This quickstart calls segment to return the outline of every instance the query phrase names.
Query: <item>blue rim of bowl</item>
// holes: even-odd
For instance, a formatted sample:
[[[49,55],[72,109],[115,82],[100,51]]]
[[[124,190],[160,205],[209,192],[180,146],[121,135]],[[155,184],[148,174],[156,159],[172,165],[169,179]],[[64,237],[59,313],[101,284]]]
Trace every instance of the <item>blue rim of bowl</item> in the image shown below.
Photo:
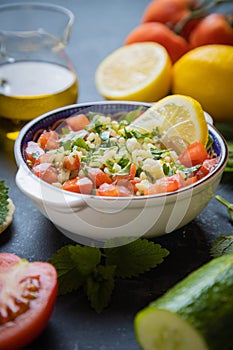
[[[93,112],[110,113],[112,114],[122,112],[129,112],[142,106],[145,110],[153,104],[149,103],[130,101],[95,101],[91,102],[79,103],[56,109],[35,118],[26,124],[21,130],[15,142],[14,149],[15,160],[18,166],[23,165],[24,169],[31,171],[26,162],[23,153],[26,144],[30,141],[32,141],[36,133],[40,130],[47,129],[60,120],[65,119],[75,114],[86,111]],[[213,147],[215,152],[220,159],[215,169],[203,178],[190,186],[185,187],[173,192],[159,194],[146,196],[135,196],[133,198],[138,200],[148,198],[171,196],[178,193],[188,191],[191,187],[192,189],[209,180],[209,178],[224,170],[228,157],[228,150],[226,141],[219,131],[212,125],[208,124],[209,133],[213,140]],[[51,187],[55,190],[60,191],[62,190],[53,186],[44,181],[43,185]],[[31,172],[31,174],[36,181],[42,181],[36,175]],[[80,196],[80,194],[72,193],[68,194],[72,196]],[[85,196],[97,198],[99,196],[93,195],[83,195]],[[129,197],[117,197],[118,199],[123,200]],[[113,199],[114,197],[106,197],[106,199]]]

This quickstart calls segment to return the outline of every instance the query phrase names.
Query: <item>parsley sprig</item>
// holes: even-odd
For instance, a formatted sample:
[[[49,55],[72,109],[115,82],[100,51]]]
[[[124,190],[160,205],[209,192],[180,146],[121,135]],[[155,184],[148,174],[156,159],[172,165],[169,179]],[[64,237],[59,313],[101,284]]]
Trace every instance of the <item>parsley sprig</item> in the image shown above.
[[[119,247],[109,248],[103,248],[89,247],[78,245],[67,245],[63,247],[54,254],[50,260],[57,270],[59,286],[59,294],[62,295],[81,289],[85,292],[90,303],[98,314],[109,305],[115,282],[115,278],[131,278],[150,270],[163,262],[165,257],[169,254],[168,250],[153,242],[145,239],[137,239],[137,240]]]
[[[0,180],[0,227],[3,225],[7,215],[9,209],[8,208],[8,188],[5,184],[5,182],[4,180]]]

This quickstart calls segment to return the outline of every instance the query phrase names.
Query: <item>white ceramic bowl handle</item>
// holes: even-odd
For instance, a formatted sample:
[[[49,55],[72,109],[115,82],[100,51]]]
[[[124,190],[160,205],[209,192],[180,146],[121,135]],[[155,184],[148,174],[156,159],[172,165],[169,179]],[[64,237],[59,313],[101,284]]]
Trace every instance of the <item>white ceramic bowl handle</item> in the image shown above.
[[[80,197],[69,195],[69,193],[66,194],[65,191],[62,191],[52,186],[50,186],[42,181],[38,181],[34,177],[30,170],[26,171],[22,166],[20,166],[16,175],[16,183],[20,190],[26,195],[31,198],[34,202],[39,203],[43,202],[43,206],[50,206],[54,209],[62,212],[67,210],[67,208],[77,209],[78,211],[82,207],[87,205],[80,195]]]

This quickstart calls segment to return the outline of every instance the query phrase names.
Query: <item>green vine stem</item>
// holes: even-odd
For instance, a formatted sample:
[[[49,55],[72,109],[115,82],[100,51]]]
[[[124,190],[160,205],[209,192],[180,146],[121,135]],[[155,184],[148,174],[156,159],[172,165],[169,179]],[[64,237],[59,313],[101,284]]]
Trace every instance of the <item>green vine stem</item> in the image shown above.
[[[203,18],[210,13],[210,11],[219,5],[225,3],[232,2],[232,0],[202,0],[191,13],[190,15],[183,19],[174,26],[173,30],[176,34],[180,34],[182,31],[185,25],[190,21],[194,19],[199,19]]]
[[[222,204],[227,207],[228,212],[230,216],[231,220],[233,220],[233,204],[228,201],[222,197],[218,195],[217,194],[215,198]]]

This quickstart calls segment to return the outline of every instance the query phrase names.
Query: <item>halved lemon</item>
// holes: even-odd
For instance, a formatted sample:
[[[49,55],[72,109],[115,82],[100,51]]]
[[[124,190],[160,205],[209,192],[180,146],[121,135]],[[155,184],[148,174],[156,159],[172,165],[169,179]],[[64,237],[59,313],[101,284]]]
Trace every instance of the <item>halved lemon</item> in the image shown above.
[[[202,107],[198,101],[188,96],[180,95],[170,95],[157,102],[150,108],[135,120],[129,127],[134,129],[138,129],[142,132],[154,132],[158,134],[162,141],[167,147],[171,147],[175,149],[179,152],[183,151],[188,145],[198,141],[202,143],[205,146],[208,140],[208,127]]]
[[[95,78],[96,87],[98,91],[104,98],[114,100],[129,100],[147,102],[154,102],[167,95],[171,86],[172,66],[170,58],[165,48],[159,44],[152,42],[143,42],[141,43],[135,43],[121,47],[113,52],[103,60],[97,68]]]

